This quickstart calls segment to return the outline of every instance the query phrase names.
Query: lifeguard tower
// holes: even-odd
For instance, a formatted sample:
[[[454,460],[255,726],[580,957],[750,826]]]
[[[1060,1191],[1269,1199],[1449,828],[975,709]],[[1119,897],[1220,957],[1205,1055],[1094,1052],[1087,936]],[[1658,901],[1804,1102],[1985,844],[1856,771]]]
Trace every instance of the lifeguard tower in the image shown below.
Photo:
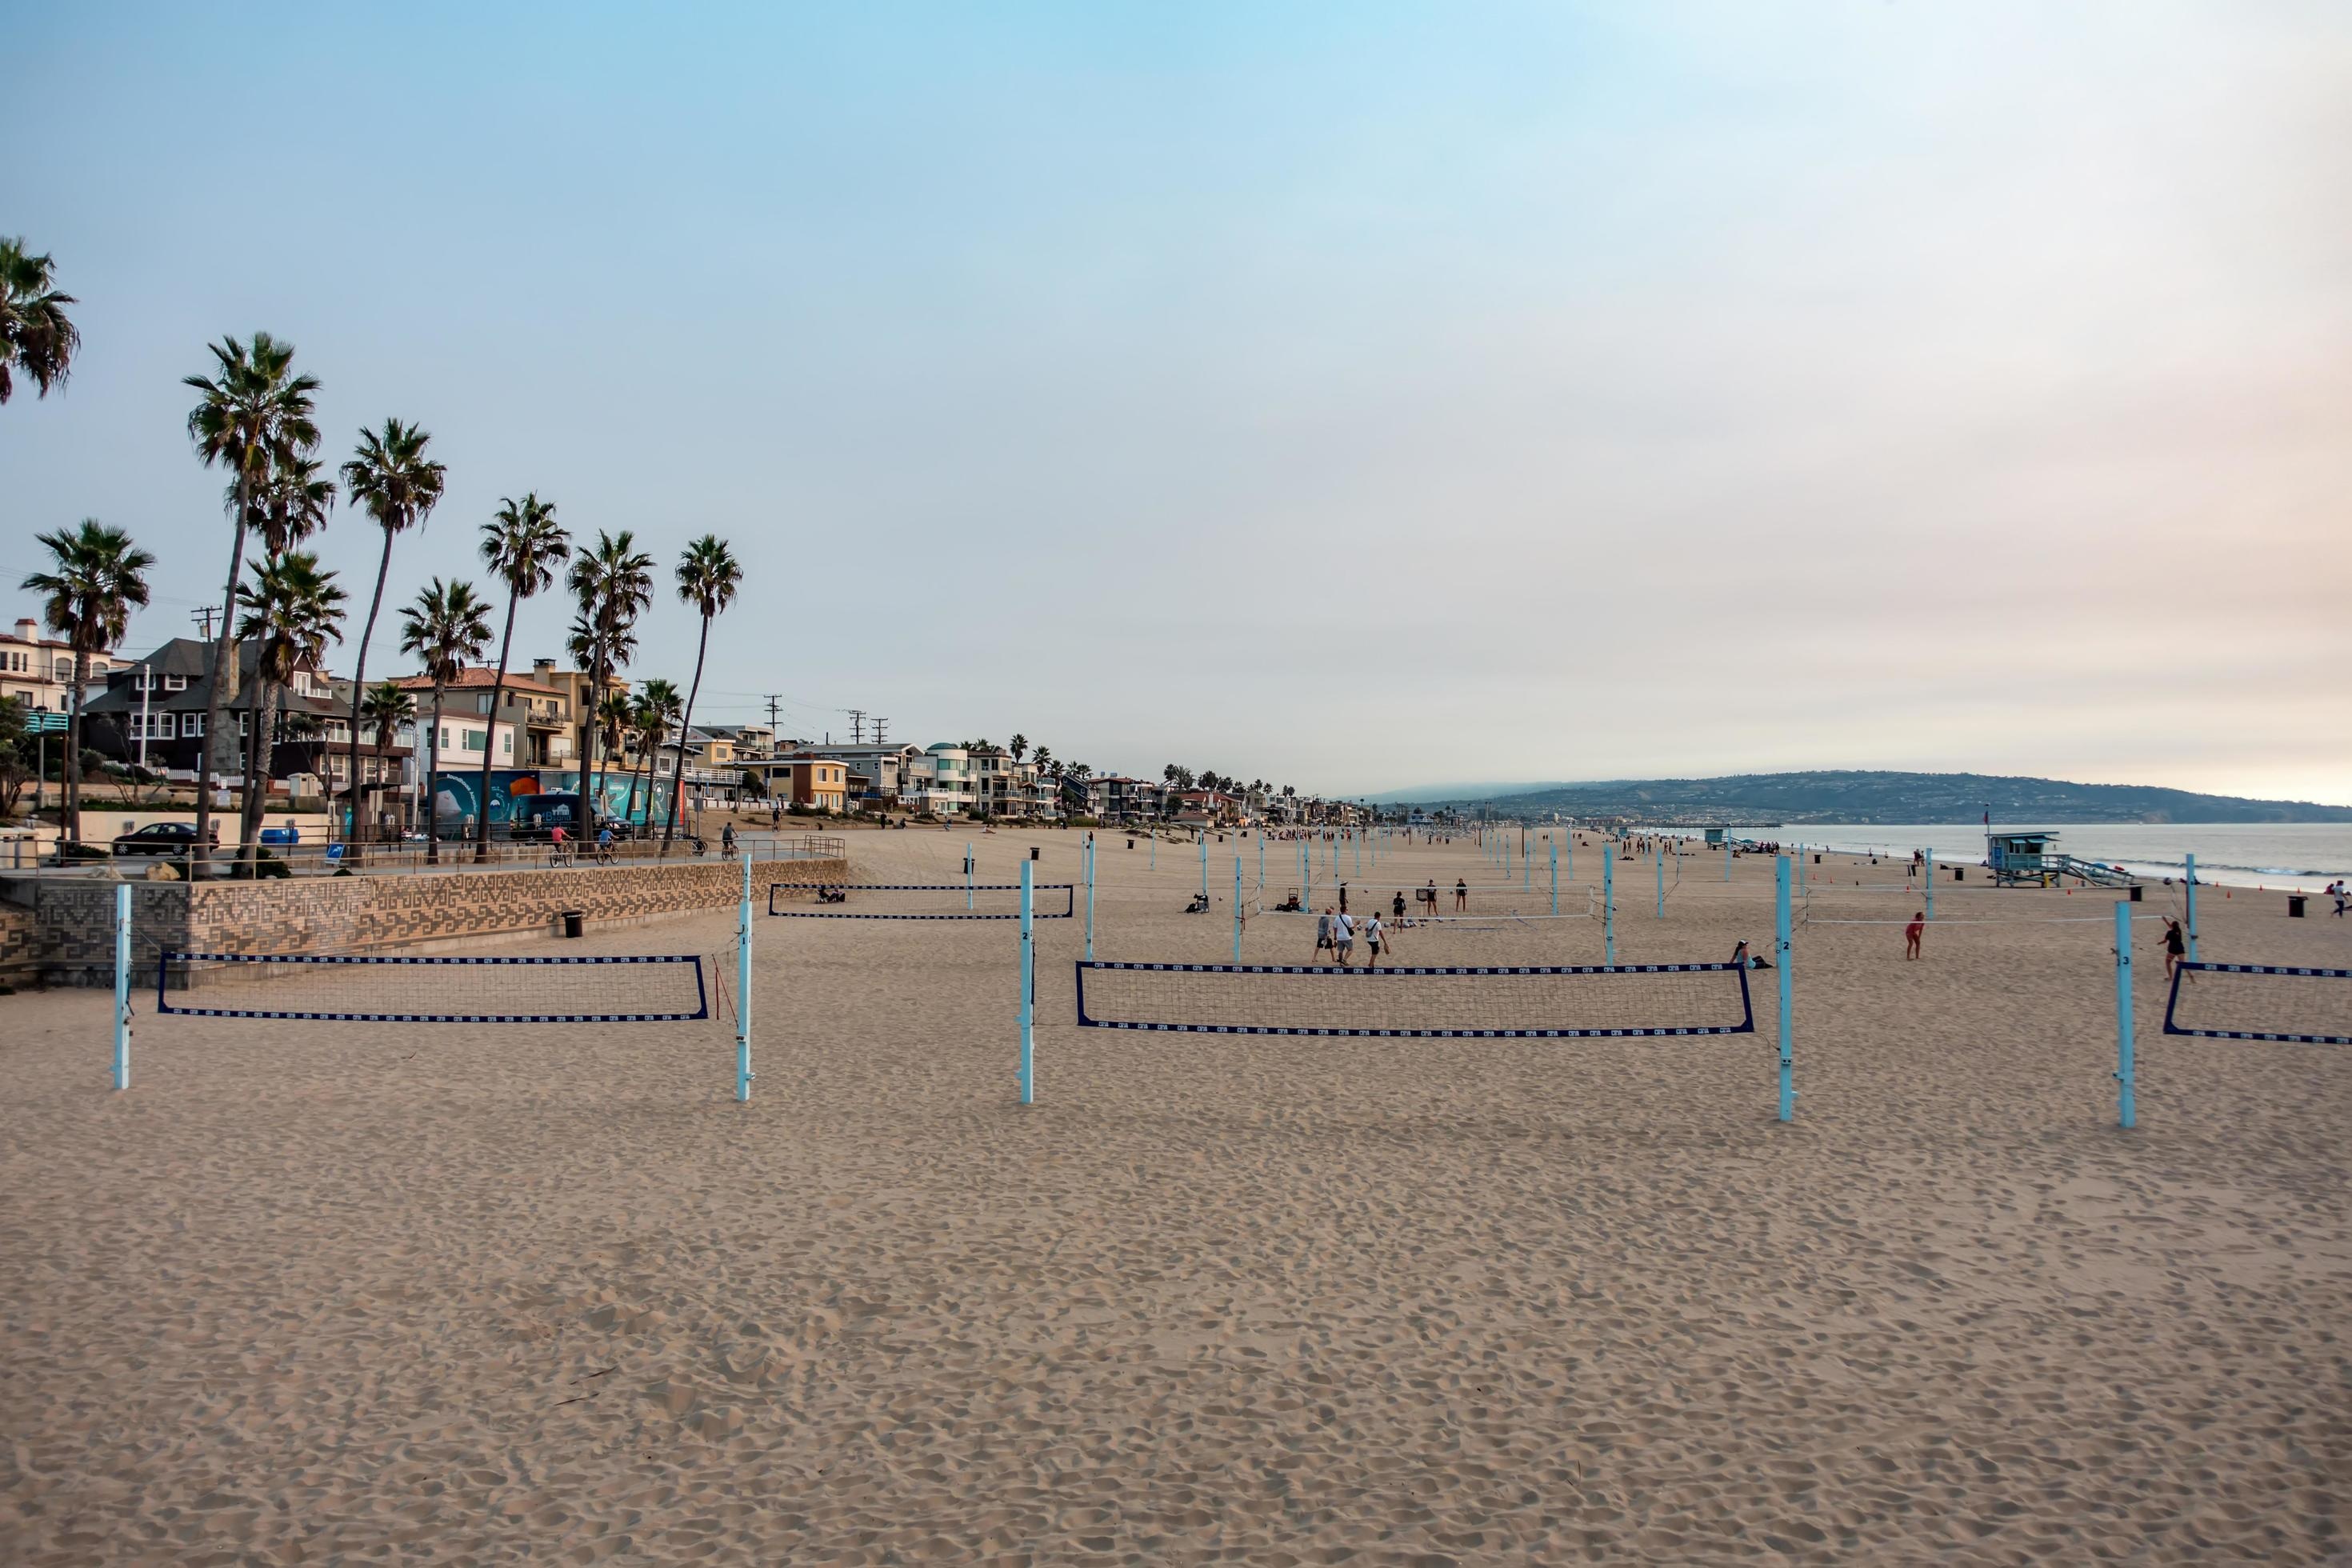
[[[1729,830],[1727,826],[1708,826],[1704,829],[1704,842],[1707,847],[1722,847],[1728,837]]]
[[[2129,888],[2136,879],[2119,868],[2078,859],[2055,848],[2060,835],[2053,831],[2002,831],[1987,833],[1987,866],[1997,886],[2054,887],[2069,876],[2087,885],[2119,888]]]

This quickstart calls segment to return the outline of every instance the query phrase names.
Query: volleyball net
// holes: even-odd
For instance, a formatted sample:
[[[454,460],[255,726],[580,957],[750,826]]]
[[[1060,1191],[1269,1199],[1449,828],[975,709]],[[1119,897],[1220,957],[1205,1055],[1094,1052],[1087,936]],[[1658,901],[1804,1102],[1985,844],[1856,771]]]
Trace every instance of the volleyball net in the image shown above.
[[[774,883],[769,887],[770,915],[869,920],[1016,920],[1022,915],[1020,884],[906,884]],[[1070,919],[1076,912],[1076,883],[1034,884],[1031,889],[1034,919]]]
[[[2176,966],[2163,1027],[2164,1034],[2200,1037],[2352,1046],[2352,969],[2183,962]]]
[[[1076,964],[1077,1022],[1081,1027],[1278,1035],[1534,1037],[1727,1035],[1756,1032],[1745,966],[1729,963],[1607,966],[1402,966],[1387,968],[1082,962]]]
[[[158,956],[157,1013],[207,1017],[411,1024],[585,1023],[646,1023],[700,1020],[710,1016],[703,957],[691,954],[579,956],[265,955],[165,951]]]

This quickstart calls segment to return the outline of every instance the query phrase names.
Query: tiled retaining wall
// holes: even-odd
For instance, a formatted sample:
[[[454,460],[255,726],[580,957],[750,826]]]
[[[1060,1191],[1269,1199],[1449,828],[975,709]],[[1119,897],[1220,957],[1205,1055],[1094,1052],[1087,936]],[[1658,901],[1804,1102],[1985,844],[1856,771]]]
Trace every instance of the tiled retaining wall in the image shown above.
[[[730,906],[740,900],[743,876],[737,862],[691,861],[664,865],[460,873],[303,878],[249,882],[131,882],[133,951],[139,968],[152,975],[152,955],[160,951],[292,953],[355,951],[509,933],[555,932],[563,910],[582,910],[591,929],[601,923]],[[111,984],[115,883],[110,880],[26,878],[7,884],[5,912],[24,919],[42,978],[51,984]],[[846,860],[755,861],[754,889],[780,881],[841,881],[848,878]],[[0,954],[5,954],[8,923],[0,921]]]

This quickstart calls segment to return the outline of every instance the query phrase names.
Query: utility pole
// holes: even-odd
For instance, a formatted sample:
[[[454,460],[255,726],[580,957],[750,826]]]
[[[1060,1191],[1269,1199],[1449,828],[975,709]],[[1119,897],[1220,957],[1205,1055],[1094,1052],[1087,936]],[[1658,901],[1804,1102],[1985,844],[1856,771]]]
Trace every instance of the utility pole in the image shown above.
[[[853,721],[853,744],[863,742],[863,725],[866,710],[848,710]]]
[[[877,717],[874,720],[875,736],[875,744],[881,745],[884,741],[888,721],[886,718]]]
[[[769,713],[771,738],[771,751],[773,752],[778,721],[778,710],[780,700],[780,694],[766,694],[764,698]]]
[[[201,640],[208,644],[213,641],[213,622],[217,612],[213,606],[207,606],[190,612],[190,618],[198,623],[201,628]]]

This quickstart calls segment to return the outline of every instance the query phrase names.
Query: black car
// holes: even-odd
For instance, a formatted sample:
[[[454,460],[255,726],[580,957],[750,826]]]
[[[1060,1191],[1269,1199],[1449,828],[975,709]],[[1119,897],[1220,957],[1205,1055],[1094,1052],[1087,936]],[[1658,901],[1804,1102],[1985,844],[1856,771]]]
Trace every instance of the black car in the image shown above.
[[[157,855],[184,855],[196,841],[194,826],[183,823],[157,823],[116,837],[111,842],[112,852],[118,856]],[[218,834],[215,826],[208,837],[210,846],[217,847]]]

